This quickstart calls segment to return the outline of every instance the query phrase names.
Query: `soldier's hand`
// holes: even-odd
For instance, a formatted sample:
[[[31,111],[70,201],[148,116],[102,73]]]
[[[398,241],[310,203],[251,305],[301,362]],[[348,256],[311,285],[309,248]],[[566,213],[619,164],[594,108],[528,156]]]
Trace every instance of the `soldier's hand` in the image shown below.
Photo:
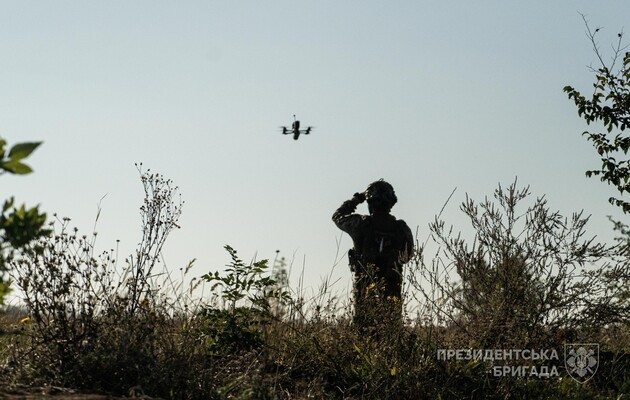
[[[358,192],[353,195],[353,199],[359,203],[361,203],[365,201],[366,199],[366,197],[364,192]]]

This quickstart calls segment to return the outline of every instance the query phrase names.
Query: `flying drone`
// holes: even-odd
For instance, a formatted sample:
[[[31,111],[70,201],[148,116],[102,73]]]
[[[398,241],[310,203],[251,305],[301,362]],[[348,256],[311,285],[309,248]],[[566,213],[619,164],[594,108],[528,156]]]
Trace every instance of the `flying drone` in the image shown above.
[[[295,119],[295,115],[293,115],[294,119],[291,129],[286,128],[288,127],[282,126],[282,133],[286,135],[287,134],[293,134],[294,141],[298,139],[300,134],[304,134],[306,135],[310,134],[310,132],[312,128],[311,126],[307,127],[307,129],[300,129],[300,121]]]

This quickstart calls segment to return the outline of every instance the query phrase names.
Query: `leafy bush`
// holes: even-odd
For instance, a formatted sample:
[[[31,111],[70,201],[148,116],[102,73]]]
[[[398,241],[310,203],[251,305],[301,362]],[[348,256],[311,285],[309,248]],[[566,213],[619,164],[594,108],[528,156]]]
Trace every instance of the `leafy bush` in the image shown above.
[[[222,275],[218,272],[203,275],[202,279],[210,283],[214,283],[211,290],[219,293],[224,303],[228,307],[207,306],[201,311],[201,315],[207,320],[207,327],[202,331],[210,340],[209,351],[214,354],[223,353],[235,353],[260,349],[263,343],[261,331],[261,326],[269,323],[274,316],[271,311],[271,300],[278,300],[285,301],[289,299],[289,294],[283,290],[277,281],[270,276],[264,276],[268,268],[268,260],[262,260],[246,265],[238,256],[236,250],[226,244],[225,249],[230,254],[231,262],[226,269],[226,274]],[[242,300],[247,300],[248,304],[238,305]]]
[[[134,387],[162,389],[161,385],[170,381],[161,375],[166,365],[182,359],[172,352],[181,350],[175,328],[181,329],[187,325],[186,318],[176,316],[180,299],[173,299],[173,293],[157,289],[156,276],[162,248],[170,232],[176,228],[183,203],[178,199],[177,188],[161,176],[148,171],[140,175],[146,197],[141,209],[142,227],[142,239],[136,252],[125,260],[125,267],[120,271],[114,249],[95,255],[96,232],[92,236],[80,235],[78,229],[69,229],[69,218],[59,220],[52,224],[55,234],[51,237],[44,237],[26,247],[25,251],[11,262],[13,276],[22,291],[31,322],[26,332],[29,339],[29,352],[16,354],[15,362],[19,374],[30,381],[109,391],[126,394]]]
[[[597,243],[591,238],[585,238],[585,228],[588,218],[577,212],[567,219],[558,212],[550,211],[544,198],[539,198],[523,212],[518,210],[519,203],[530,195],[529,188],[518,189],[515,182],[505,191],[500,185],[494,195],[495,202],[487,199],[480,204],[468,198],[460,207],[470,220],[475,233],[472,243],[446,229],[444,221],[437,220],[430,225],[431,232],[442,250],[431,269],[417,264],[416,288],[424,294],[423,301],[428,304],[436,321],[442,321],[466,338],[462,344],[488,348],[515,345],[519,348],[548,344],[551,335],[560,329],[585,330],[630,321],[630,304],[617,296],[630,280],[627,270],[617,257],[616,248]],[[432,292],[417,282],[430,282]]]
[[[577,90],[570,86],[565,86],[564,91],[568,94],[568,98],[574,101],[578,114],[587,124],[596,123],[603,125],[604,132],[591,132],[587,131],[583,133],[593,145],[601,161],[601,168],[585,172],[588,177],[599,176],[601,181],[614,186],[619,192],[620,196],[630,191],[630,160],[626,157],[630,146],[630,138],[626,131],[630,126],[630,52],[622,52],[628,47],[623,45],[623,31],[618,34],[618,41],[616,45],[612,46],[613,52],[610,62],[605,62],[596,39],[599,29],[592,31],[584,17],[587,33],[600,64],[599,68],[591,68],[595,74],[594,90],[590,98],[586,98]],[[630,212],[630,202],[618,197],[610,197],[609,202],[614,205],[620,207],[624,213]]]
[[[12,196],[4,202],[0,215],[0,307],[3,303],[4,297],[10,292],[9,283],[6,279],[8,264],[18,251],[32,241],[40,237],[49,235],[50,231],[43,227],[46,220],[46,214],[40,213],[38,207],[28,208],[24,205],[15,207],[15,200]],[[0,138],[0,174],[8,173],[22,175],[32,172],[32,170],[28,165],[23,163],[23,159],[27,158],[42,142],[30,142],[14,144],[7,154],[5,147],[7,142]]]

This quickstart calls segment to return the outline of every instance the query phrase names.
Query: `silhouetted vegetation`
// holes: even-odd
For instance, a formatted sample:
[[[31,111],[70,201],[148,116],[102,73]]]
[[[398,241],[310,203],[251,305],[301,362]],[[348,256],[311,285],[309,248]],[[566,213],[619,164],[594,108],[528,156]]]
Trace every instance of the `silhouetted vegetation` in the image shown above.
[[[0,338],[2,384],[53,385],[91,392],[178,399],[239,398],[384,398],[399,399],[432,398],[452,399],[555,398],[611,398],[630,391],[628,297],[621,292],[628,279],[617,268],[628,260],[620,244],[608,247],[585,237],[586,219],[580,213],[568,218],[549,210],[541,197],[521,214],[520,203],[528,199],[529,189],[497,188],[494,201],[486,200],[479,204],[468,198],[461,208],[470,219],[474,233],[470,243],[446,230],[439,218],[430,226],[440,253],[425,263],[424,245],[407,268],[408,287],[404,327],[389,323],[385,309],[373,308],[377,324],[369,335],[360,335],[351,324],[351,311],[325,283],[313,299],[305,299],[300,291],[288,290],[283,263],[271,273],[267,260],[244,263],[232,247],[225,247],[232,261],[223,272],[210,272],[186,287],[174,281],[161,263],[160,252],[170,232],[177,227],[183,204],[173,183],[149,171],[140,174],[145,196],[141,209],[143,239],[135,252],[120,263],[114,250],[96,254],[95,235],[83,235],[63,218],[50,224],[54,234],[31,243],[10,263],[14,278],[23,293],[25,307],[3,317],[0,323],[13,333]],[[601,344],[601,361],[595,377],[581,385],[567,376],[560,360],[555,360],[559,376],[494,376],[492,371],[499,361],[481,358],[443,359],[437,355],[448,349],[556,349],[561,355],[564,342]],[[210,298],[196,299],[192,291],[200,284],[210,285]],[[539,367],[542,361],[527,360]]]

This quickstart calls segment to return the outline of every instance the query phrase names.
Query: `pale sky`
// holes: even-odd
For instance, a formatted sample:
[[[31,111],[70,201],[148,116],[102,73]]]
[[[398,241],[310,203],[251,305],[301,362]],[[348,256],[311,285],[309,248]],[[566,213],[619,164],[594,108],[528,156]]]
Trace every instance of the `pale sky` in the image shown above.
[[[45,143],[27,160],[36,172],[24,177],[2,176],[0,199],[15,195],[19,202],[67,217],[84,233],[90,234],[101,197],[98,250],[110,249],[119,238],[121,253],[131,253],[141,234],[138,208],[143,197],[135,162],[176,181],[185,202],[180,229],[171,235],[164,254],[168,267],[175,271],[196,257],[192,277],[223,268],[230,258],[222,246],[232,245],[244,260],[274,258],[276,250],[294,264],[291,279],[294,287],[303,266],[305,285],[316,287],[332,269],[340,239],[340,257],[352,244],[333,224],[330,216],[343,201],[381,177],[393,184],[399,199],[392,214],[407,221],[422,243],[428,234],[428,226],[456,186],[457,190],[442,217],[457,230],[471,230],[459,207],[466,195],[479,200],[491,195],[499,183],[506,186],[515,180],[531,187],[532,197],[546,195],[552,208],[568,216],[578,210],[592,215],[587,232],[608,240],[613,234],[606,215],[620,215],[606,200],[615,193],[604,184],[584,176],[585,170],[599,167],[595,151],[581,134],[587,127],[561,89],[569,84],[589,95],[594,77],[587,67],[596,62],[580,13],[585,14],[593,27],[601,27],[599,42],[606,55],[621,29],[628,29],[629,1],[457,1],[174,1],[0,1],[0,135],[10,143],[41,140]],[[291,125],[293,114],[316,130],[296,141],[280,133],[280,125]],[[338,290],[346,291],[350,276],[345,258],[332,273]]]

